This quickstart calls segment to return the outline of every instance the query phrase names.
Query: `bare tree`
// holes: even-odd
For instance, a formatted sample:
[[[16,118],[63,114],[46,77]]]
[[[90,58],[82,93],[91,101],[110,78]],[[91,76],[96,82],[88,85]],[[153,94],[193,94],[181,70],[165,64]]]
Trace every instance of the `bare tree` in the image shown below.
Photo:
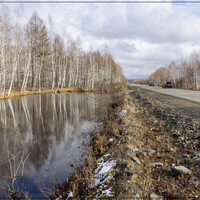
[[[200,70],[200,57],[199,52],[197,52],[193,51],[191,55],[191,64],[194,71],[194,81],[195,87],[198,91],[199,88]]]
[[[9,13],[7,8],[3,6],[0,16],[0,92],[2,99],[8,90],[7,95],[9,96],[14,88],[23,92],[28,88],[34,90],[41,90],[45,88],[57,89],[65,87],[72,87],[88,89],[92,89],[99,88],[105,85],[121,83],[125,80],[120,67],[114,60],[107,47],[103,53],[92,49],[88,52],[82,52],[80,39],[75,40],[68,34],[64,32],[63,36],[54,33],[53,20],[49,16],[49,31],[48,31],[44,22],[40,17],[37,12],[33,13],[29,21],[26,25],[23,25],[20,20],[20,15],[17,16],[18,20],[11,22]]]

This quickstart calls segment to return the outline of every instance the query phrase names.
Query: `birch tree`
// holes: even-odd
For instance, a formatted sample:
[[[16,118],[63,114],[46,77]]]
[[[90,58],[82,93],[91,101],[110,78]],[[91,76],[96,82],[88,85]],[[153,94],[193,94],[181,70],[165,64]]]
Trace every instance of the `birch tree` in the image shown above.
[[[41,90],[45,88],[49,88],[53,90],[65,87],[73,87],[87,89],[96,89],[110,84],[121,83],[125,80],[120,67],[114,60],[108,49],[102,52],[91,49],[89,52],[84,52],[81,47],[81,43],[80,39],[74,40],[69,34],[65,33],[62,35],[55,34],[52,20],[49,16],[49,32],[44,21],[40,17],[38,13],[34,12],[26,25],[22,24],[20,20],[20,16],[17,17],[18,20],[11,20],[8,9],[3,7],[0,13],[0,95],[3,99],[7,91],[8,97],[15,88],[23,93],[26,89],[37,90]]]
[[[198,91],[199,87],[200,75],[200,57],[199,53],[198,53],[194,51],[193,53],[192,51],[191,57],[191,61],[192,67],[194,71],[194,81],[195,87]]]
[[[8,92],[8,96],[9,96],[12,89],[13,84],[18,67],[20,60],[21,53],[23,44],[22,43],[22,37],[21,39],[22,34],[21,29],[22,31],[22,27],[21,27],[19,22],[18,22],[15,27],[14,32],[14,37],[15,35],[14,40],[14,45],[13,49],[14,49],[13,55],[12,68],[12,72],[11,76],[10,85]]]
[[[7,7],[3,7],[1,8],[0,17],[0,88],[1,98],[3,98],[5,94],[6,84],[6,72],[8,69],[9,47],[11,38],[10,35],[11,30],[10,17],[9,12]],[[8,73],[7,75],[9,75]]]

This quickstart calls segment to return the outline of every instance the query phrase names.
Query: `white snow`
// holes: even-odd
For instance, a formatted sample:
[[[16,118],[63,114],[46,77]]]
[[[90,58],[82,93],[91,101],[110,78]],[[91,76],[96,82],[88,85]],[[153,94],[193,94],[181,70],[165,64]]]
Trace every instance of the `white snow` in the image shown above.
[[[98,160],[99,165],[95,171],[95,175],[93,179],[94,181],[94,185],[97,186],[98,186],[97,193],[98,194],[94,197],[98,199],[101,195],[111,196],[113,195],[112,188],[113,187],[109,187],[108,189],[108,185],[105,184],[105,182],[112,179],[113,177],[112,173],[111,172],[115,169],[113,169],[116,164],[116,160],[109,160],[105,161],[104,159],[106,157],[106,160],[109,155],[109,153],[104,155],[104,158],[102,157]]]
[[[122,110],[120,113],[121,118],[122,117],[126,115],[127,111],[128,110]]]
[[[73,197],[73,192],[70,192],[67,197],[66,200],[70,198],[71,197]]]
[[[110,138],[109,141],[111,143],[115,140],[112,138]]]
[[[102,179],[105,179],[107,174],[110,172],[111,172],[111,171],[116,164],[116,161],[114,160],[112,160],[104,162],[104,160],[105,159],[101,158],[99,159],[100,163],[99,165],[95,171],[96,176],[94,180],[95,180],[95,185],[97,186],[100,182],[101,184]]]
[[[158,162],[154,162],[155,165],[158,166],[163,166],[163,163]]]
[[[106,195],[108,197],[112,197],[113,196],[113,192],[111,191],[112,189],[112,187],[109,188],[101,191],[101,194],[97,194],[95,197],[95,199],[99,199],[101,196],[102,195]]]
[[[108,153],[103,156],[106,157],[110,156],[110,153]]]
[[[111,187],[108,189],[103,191],[103,193],[108,195],[109,197],[113,192],[111,190],[112,188]]]

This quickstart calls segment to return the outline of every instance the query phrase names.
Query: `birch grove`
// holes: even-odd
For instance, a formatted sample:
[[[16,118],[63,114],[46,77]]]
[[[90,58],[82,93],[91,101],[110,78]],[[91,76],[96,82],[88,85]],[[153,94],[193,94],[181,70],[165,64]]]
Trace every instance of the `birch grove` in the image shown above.
[[[182,58],[175,62],[176,61],[172,61],[165,67],[161,67],[159,68],[149,76],[149,80],[150,82],[154,82],[158,85],[161,84],[166,81],[170,81],[172,82],[174,87],[181,88],[190,89],[194,89],[199,90],[200,88],[200,51],[193,51],[188,58]]]
[[[73,87],[85,89],[98,89],[110,84],[124,83],[125,81],[121,68],[114,60],[111,54],[107,51],[102,52],[90,50],[89,52],[84,52],[81,47],[81,43],[79,39],[75,40],[68,34],[63,34],[63,37],[55,32],[51,18],[49,17],[50,24],[48,28],[46,23],[42,20],[37,12],[34,12],[27,24],[18,23],[12,20],[8,10],[3,6],[0,10],[0,94],[2,99],[7,93],[8,97],[12,91],[19,91],[23,92],[27,90],[36,90],[53,89],[51,90],[67,87]]]

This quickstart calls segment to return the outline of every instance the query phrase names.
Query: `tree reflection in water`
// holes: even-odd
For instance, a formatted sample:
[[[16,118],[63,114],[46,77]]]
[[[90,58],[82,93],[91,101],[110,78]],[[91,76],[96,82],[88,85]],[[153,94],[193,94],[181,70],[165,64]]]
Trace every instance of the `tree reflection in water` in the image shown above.
[[[87,142],[87,137],[83,137],[83,132],[88,132],[94,128],[100,116],[103,117],[103,110],[98,108],[101,106],[99,95],[95,94],[52,94],[48,95],[41,95],[29,96],[7,101],[0,101],[0,165],[0,187],[11,184],[11,179],[16,172],[17,178],[15,184],[21,189],[28,192],[32,195],[41,195],[35,183],[35,179],[39,177],[42,184],[50,184],[48,180],[41,175],[53,172],[54,170],[57,177],[62,183],[74,169],[69,165],[72,159],[79,164],[79,158],[83,153],[81,146],[83,142]],[[6,194],[0,189],[1,195],[5,196]],[[27,157],[27,159],[23,169],[23,162]],[[9,157],[11,162],[7,162]]]

